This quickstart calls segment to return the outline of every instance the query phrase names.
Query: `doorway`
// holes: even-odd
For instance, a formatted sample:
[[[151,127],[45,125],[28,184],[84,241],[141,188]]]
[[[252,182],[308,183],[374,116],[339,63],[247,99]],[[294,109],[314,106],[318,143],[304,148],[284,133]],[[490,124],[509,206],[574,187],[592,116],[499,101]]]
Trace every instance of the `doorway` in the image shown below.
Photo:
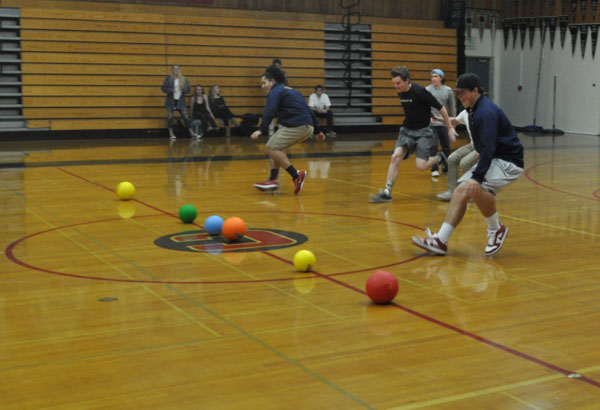
[[[478,75],[481,81],[482,86],[484,90],[484,95],[493,100],[491,79],[492,77],[492,71],[491,58],[479,57],[466,57],[466,72],[472,72]]]

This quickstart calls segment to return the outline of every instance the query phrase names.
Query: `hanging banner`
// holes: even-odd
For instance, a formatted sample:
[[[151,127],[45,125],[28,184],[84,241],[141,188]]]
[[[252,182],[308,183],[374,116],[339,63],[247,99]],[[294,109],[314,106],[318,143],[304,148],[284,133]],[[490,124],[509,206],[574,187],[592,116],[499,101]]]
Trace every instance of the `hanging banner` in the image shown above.
[[[541,43],[542,49],[543,47],[545,42],[545,38],[548,22],[547,23],[548,17],[539,17],[540,25],[540,29]]]
[[[544,12],[545,4],[545,0],[539,0],[539,13],[540,15],[544,15],[545,14]]]
[[[596,18],[597,9],[598,5],[598,0],[591,0],[591,6],[593,17],[594,22]]]
[[[549,0],[550,7],[550,11],[549,14],[552,15],[556,12],[555,11],[556,0]]]
[[[511,22],[512,19],[508,19],[506,18],[502,20],[502,26],[504,42],[504,48],[506,49],[508,44]]]
[[[564,48],[564,43],[565,41],[568,24],[568,15],[560,15],[559,18],[560,40],[561,38],[561,48]]]
[[[473,23],[473,17],[474,12],[473,9],[465,9],[465,26],[467,38],[470,42],[471,38],[471,31]]]
[[[516,44],[517,37],[519,25],[519,19],[517,18],[511,20],[511,29],[513,36],[513,49],[515,48]]]
[[[550,33],[550,41],[551,49],[553,49],[556,31],[557,23],[558,20],[556,16],[552,16],[548,18],[548,22],[547,23],[549,27]]]
[[[585,22],[586,18],[587,6],[587,0],[581,0],[581,8],[582,22]]]
[[[581,24],[579,25],[580,39],[580,44],[582,56],[582,58],[585,58],[585,52],[587,43],[588,31],[588,25],[586,24]]]
[[[496,30],[498,25],[499,17],[499,11],[495,10],[491,12],[490,17],[490,28],[492,43],[496,42],[495,41]],[[505,49],[506,47],[506,39],[505,41]]]
[[[595,24],[590,24],[589,27],[591,34],[592,57],[593,58],[595,58],[596,44],[597,44],[598,36],[598,31],[600,26],[599,22]]]
[[[568,26],[571,34],[572,50],[572,55],[574,56],[576,48],[577,36],[579,25],[577,24],[569,24]]]
[[[561,11],[563,15],[566,13],[567,0],[561,0]]]
[[[525,40],[526,38],[527,28],[528,18],[520,18],[519,21],[520,38],[521,42],[521,49],[524,49]]]
[[[484,30],[486,26],[487,22],[487,11],[483,10],[478,10],[477,15],[480,42],[481,41],[483,40]]]
[[[536,27],[536,17],[526,19],[528,20],[529,38],[530,48],[533,48],[534,39]]]

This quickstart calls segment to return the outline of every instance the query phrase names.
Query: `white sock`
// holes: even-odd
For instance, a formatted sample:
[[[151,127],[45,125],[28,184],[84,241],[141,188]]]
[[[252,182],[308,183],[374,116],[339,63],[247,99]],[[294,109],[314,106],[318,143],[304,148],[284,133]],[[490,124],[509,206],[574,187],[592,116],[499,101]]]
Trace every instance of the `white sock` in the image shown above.
[[[488,230],[494,231],[500,229],[500,226],[499,217],[496,211],[492,216],[488,217],[485,218],[488,225]]]
[[[448,223],[444,222],[441,227],[438,233],[437,234],[438,238],[445,244],[447,244],[449,240],[449,239],[453,232],[455,228],[456,227],[454,227]]]
[[[391,195],[391,193],[393,186],[393,182],[386,182],[386,185],[384,189],[384,193],[389,196]]]

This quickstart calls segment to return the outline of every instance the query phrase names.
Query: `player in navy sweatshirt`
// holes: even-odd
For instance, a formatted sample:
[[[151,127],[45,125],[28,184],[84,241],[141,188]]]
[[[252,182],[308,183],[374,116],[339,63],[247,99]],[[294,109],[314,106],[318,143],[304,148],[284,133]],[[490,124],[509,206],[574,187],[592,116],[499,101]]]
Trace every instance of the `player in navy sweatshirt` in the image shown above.
[[[261,191],[277,190],[279,188],[278,173],[280,167],[285,169],[293,179],[294,185],[294,193],[297,194],[301,191],[307,175],[306,171],[298,171],[291,163],[285,151],[289,147],[312,136],[313,132],[318,126],[315,118],[301,93],[296,90],[286,86],[285,72],[272,64],[266,70],[261,79],[261,87],[267,95],[267,100],[262,119],[261,127],[250,136],[255,141],[262,135],[268,135],[268,127],[274,117],[278,118],[279,129],[267,140],[266,151],[269,156],[270,175],[268,180],[253,185]]]
[[[480,157],[478,163],[474,166],[459,179],[459,184],[453,193],[445,220],[438,232],[433,234],[427,229],[427,238],[412,237],[412,241],[415,245],[439,255],[446,255],[449,238],[464,216],[469,201],[473,200],[486,220],[488,241],[484,251],[487,256],[494,255],[501,250],[508,233],[508,228],[500,222],[496,207],[496,194],[521,176],[524,167],[523,148],[509,120],[502,110],[484,96],[479,77],[473,73],[464,73],[457,80],[456,94],[469,113],[470,130],[475,148]]]

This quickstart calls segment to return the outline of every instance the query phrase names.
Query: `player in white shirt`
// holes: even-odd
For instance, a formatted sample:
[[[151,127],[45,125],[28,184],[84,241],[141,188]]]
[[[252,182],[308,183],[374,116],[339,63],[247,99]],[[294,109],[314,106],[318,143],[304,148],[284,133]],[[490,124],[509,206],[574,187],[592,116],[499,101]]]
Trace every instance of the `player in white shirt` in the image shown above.
[[[472,167],[478,160],[478,154],[475,150],[471,136],[467,110],[462,110],[456,118],[450,117],[451,122],[455,126],[459,124],[465,125],[470,139],[469,143],[458,148],[448,157],[448,175],[447,180],[448,190],[441,193],[437,194],[438,198],[444,201],[450,201],[454,190],[457,186],[458,176],[458,172],[459,166],[464,172]],[[434,117],[435,120],[444,120],[440,117]]]

